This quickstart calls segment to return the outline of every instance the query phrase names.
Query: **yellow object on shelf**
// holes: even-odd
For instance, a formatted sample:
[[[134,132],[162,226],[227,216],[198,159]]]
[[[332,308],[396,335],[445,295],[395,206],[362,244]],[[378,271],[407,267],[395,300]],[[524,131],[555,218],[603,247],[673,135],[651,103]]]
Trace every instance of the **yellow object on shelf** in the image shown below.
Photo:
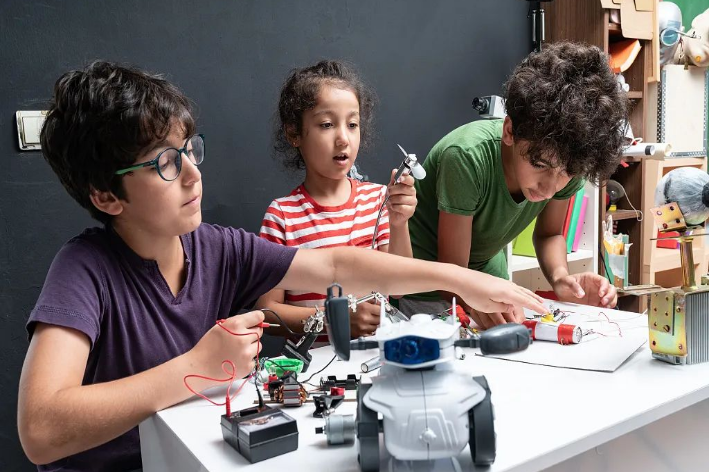
[[[513,240],[512,253],[514,255],[523,256],[536,257],[536,254],[533,243],[533,234],[536,223],[536,218]]]

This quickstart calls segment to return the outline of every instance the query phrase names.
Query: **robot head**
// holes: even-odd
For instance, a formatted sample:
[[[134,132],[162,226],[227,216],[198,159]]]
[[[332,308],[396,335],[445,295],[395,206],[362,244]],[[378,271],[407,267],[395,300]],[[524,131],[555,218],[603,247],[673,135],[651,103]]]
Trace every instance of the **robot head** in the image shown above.
[[[456,317],[450,317],[445,321],[427,314],[414,314],[409,321],[392,324],[383,325],[376,331],[376,338],[379,344],[382,359],[389,364],[408,369],[416,369],[436,365],[452,359],[454,341],[459,338],[460,323],[456,321]]]

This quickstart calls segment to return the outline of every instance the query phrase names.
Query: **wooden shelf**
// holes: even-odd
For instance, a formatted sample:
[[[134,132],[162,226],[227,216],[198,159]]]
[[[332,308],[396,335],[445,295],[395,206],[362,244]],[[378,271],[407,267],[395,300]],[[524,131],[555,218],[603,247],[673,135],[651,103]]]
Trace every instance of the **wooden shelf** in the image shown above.
[[[529,257],[525,256],[511,255],[510,260],[508,264],[510,272],[525,271],[523,270],[535,269],[539,268],[539,263],[536,257]],[[590,250],[578,250],[567,255],[567,261],[569,262],[593,259],[595,254]]]
[[[653,272],[657,272],[670,270],[680,268],[681,264],[680,249],[659,248],[655,247],[652,250],[652,260]],[[695,266],[702,263],[704,254],[704,248],[693,248],[693,255]],[[655,244],[655,240],[650,243]]]
[[[643,97],[643,92],[641,91],[636,91],[632,90],[627,93],[629,99],[642,99]]]
[[[612,215],[614,221],[618,221],[623,220],[635,218],[637,217],[636,211],[628,209],[619,209],[614,212],[606,212],[606,215]]]
[[[693,166],[701,166],[705,163],[706,159],[705,157],[688,157],[684,158],[666,158],[660,161],[665,168],[670,167]]]
[[[670,158],[658,159],[648,156],[624,156],[622,160],[629,164],[635,163],[639,163],[646,160],[658,161],[664,168],[688,166],[702,166],[706,159],[705,157]]]

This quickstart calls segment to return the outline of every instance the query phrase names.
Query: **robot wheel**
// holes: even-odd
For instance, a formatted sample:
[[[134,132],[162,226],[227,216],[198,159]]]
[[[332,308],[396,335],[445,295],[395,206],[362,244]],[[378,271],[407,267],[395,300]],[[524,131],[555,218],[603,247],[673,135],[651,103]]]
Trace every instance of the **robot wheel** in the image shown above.
[[[493,408],[491,400],[491,392],[485,377],[472,377],[485,391],[485,398],[471,409],[468,414],[469,418],[469,442],[472,459],[475,465],[488,466],[494,462],[496,454],[496,436],[494,428],[494,417]]]
[[[366,407],[363,401],[365,394],[373,385],[360,383],[357,393],[357,406],[356,433],[358,441],[358,461],[362,471],[379,471],[380,467],[379,446],[379,428],[378,413]]]

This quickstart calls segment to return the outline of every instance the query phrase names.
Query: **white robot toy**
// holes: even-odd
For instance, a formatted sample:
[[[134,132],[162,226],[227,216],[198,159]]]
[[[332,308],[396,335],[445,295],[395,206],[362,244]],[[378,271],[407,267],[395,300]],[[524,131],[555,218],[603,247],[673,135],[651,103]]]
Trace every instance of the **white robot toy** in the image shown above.
[[[336,353],[342,360],[349,360],[350,350],[379,348],[382,365],[379,376],[372,378],[372,384],[361,383],[357,393],[357,415],[354,427],[358,443],[358,460],[362,471],[380,471],[379,434],[383,431],[385,448],[392,458],[389,469],[460,469],[455,457],[469,444],[473,462],[477,465],[489,465],[494,462],[496,449],[491,392],[485,377],[472,377],[455,370],[456,347],[480,347],[483,353],[509,353],[524,350],[531,342],[530,330],[519,324],[507,324],[493,328],[473,337],[461,339],[460,324],[455,316],[449,316],[446,321],[427,314],[414,314],[410,320],[393,323],[385,317],[381,317],[381,325],[372,338],[350,341],[349,316],[346,297],[342,297],[342,288],[336,284],[328,288],[328,297],[325,303],[328,335]],[[339,289],[339,295],[332,294],[334,288]],[[380,425],[378,413],[384,418]]]

